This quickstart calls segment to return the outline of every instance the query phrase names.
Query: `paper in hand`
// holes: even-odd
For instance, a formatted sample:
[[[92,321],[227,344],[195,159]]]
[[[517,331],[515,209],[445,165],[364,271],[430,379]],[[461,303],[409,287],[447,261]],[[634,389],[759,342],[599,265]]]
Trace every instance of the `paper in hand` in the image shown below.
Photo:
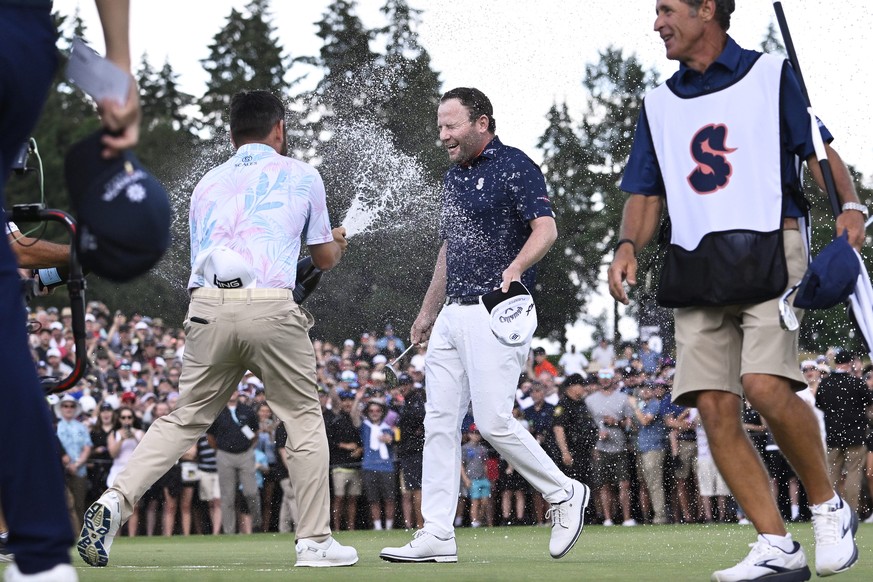
[[[110,61],[101,56],[83,41],[80,37],[76,37],[72,44],[72,49],[66,71],[66,75],[68,79],[98,102],[107,99],[111,99],[122,105],[126,103],[129,91],[130,77],[126,72]]]

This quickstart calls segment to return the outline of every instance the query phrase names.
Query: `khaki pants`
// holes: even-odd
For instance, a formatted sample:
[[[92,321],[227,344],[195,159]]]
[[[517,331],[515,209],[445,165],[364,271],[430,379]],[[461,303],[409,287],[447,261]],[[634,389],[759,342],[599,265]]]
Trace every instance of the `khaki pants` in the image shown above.
[[[248,289],[238,290],[196,289],[185,321],[186,343],[177,408],[169,415],[158,419],[149,430],[110,490],[118,494],[122,502],[122,522],[132,514],[134,505],[148,488],[204,433],[224,407],[246,371],[251,370],[265,383],[267,401],[275,414],[288,428],[287,451],[289,455],[290,474],[300,509],[297,537],[324,541],[330,534],[328,471],[328,447],[323,418],[316,392],[314,352],[308,334],[313,322],[312,316],[293,301],[291,291],[282,289]],[[193,317],[206,320],[207,324],[191,321]]]
[[[845,499],[854,511],[858,511],[863,470],[863,462],[866,455],[866,449],[864,444],[860,445],[842,448],[827,448],[827,460],[830,479],[836,490],[842,473],[846,472],[845,483]]]
[[[221,502],[223,533],[228,534],[236,533],[237,529],[236,492],[240,487],[252,519],[253,527],[259,528],[261,523],[261,503],[255,475],[256,467],[254,451],[250,449],[241,453],[232,453],[220,450],[216,451],[217,468]]]
[[[654,515],[653,520],[654,524],[667,524],[665,493],[663,483],[663,468],[665,456],[665,450],[655,450],[651,451],[638,453],[638,466],[643,479],[649,492]]]

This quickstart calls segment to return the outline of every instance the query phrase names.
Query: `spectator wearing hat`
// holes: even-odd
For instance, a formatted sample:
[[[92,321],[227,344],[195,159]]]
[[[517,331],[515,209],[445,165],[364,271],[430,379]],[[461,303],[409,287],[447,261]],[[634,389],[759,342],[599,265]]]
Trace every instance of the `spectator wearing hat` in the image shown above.
[[[76,418],[82,410],[76,398],[66,393],[60,400],[56,410],[59,420],[57,427],[57,435],[66,454],[70,459],[65,468],[66,484],[72,495],[74,512],[77,517],[84,513],[86,497],[88,493],[89,483],[87,477],[87,463],[93,444],[87,427]]]
[[[133,371],[133,363],[129,360],[121,360],[118,369],[118,382],[123,392],[134,392],[136,388],[137,378]]]
[[[612,525],[612,510],[614,499],[613,485],[617,485],[619,503],[623,517],[622,525],[629,526],[637,525],[633,519],[630,494],[630,474],[627,453],[627,438],[625,429],[629,427],[634,413],[628,401],[627,395],[619,391],[613,368],[603,368],[598,373],[599,390],[588,396],[585,401],[593,419],[598,427],[598,438],[594,452],[594,465],[595,481],[599,488],[599,494],[604,514],[604,525]]]
[[[357,405],[355,392],[345,389],[335,390],[338,411],[333,421],[326,427],[330,446],[330,461],[333,490],[332,510],[333,526],[334,531],[340,531],[344,522],[347,529],[352,530],[356,529],[357,502],[362,492],[360,469],[363,446],[360,430],[351,419]]]
[[[674,522],[693,523],[694,519],[691,510],[691,493],[693,486],[691,480],[695,475],[694,466],[697,455],[696,426],[692,416],[692,409],[669,402],[664,411],[665,423],[669,429],[670,449],[671,456],[668,465],[672,470],[672,476],[675,480],[674,497],[671,504],[677,506],[673,512]]]
[[[553,428],[555,405],[546,402],[546,387],[541,381],[532,381],[529,394],[532,404],[523,410],[523,416],[531,433],[539,445],[548,452],[553,440]],[[545,525],[546,504],[542,496],[537,490],[532,493],[533,519],[539,525]],[[573,478],[580,480],[575,476],[567,474]]]
[[[567,475],[581,482],[593,482],[592,458],[598,437],[598,427],[585,400],[587,392],[586,386],[593,383],[580,374],[571,374],[565,378],[561,388],[562,395],[558,403],[553,409],[552,432],[553,440],[547,444],[547,449]]]
[[[134,351],[135,346],[133,342],[133,331],[131,325],[126,321],[126,317],[119,310],[114,317],[112,326],[108,332],[109,342],[109,347],[115,354],[120,354],[125,350],[129,350]]]
[[[52,346],[52,335],[51,330],[46,327],[41,327],[38,332],[38,342],[34,349],[37,359],[44,361],[47,359],[47,354],[49,350],[56,346]]]
[[[113,376],[118,382],[118,372],[111,358],[111,353],[107,350],[98,348],[95,352],[92,359],[93,364],[91,370],[97,380],[97,384],[105,393],[109,387],[108,378]]]
[[[46,372],[48,376],[59,378],[65,378],[72,372],[73,368],[71,367],[62,360],[62,354],[59,348],[50,348],[46,353],[46,361],[47,367]]]
[[[864,380],[852,374],[855,357],[851,351],[841,350],[834,355],[835,368],[829,376],[822,380],[815,395],[816,406],[823,411],[826,432],[827,460],[830,477],[836,489],[839,485],[843,474],[845,474],[845,500],[856,512],[859,508],[862,474],[862,466],[866,455],[865,438],[867,427],[866,408],[873,403],[873,391],[869,390]]]
[[[253,408],[239,402],[239,391],[231,391],[229,400],[216,419],[206,432],[213,447],[217,452],[217,464],[222,507],[222,527],[225,534],[235,534],[237,529],[236,492],[240,486],[253,522],[259,529],[261,521],[260,496],[255,479],[255,459],[252,449],[257,443],[258,420]]]
[[[667,524],[666,501],[663,479],[663,470],[667,440],[667,431],[662,412],[662,402],[655,396],[654,384],[645,381],[638,390],[638,396],[630,396],[629,400],[638,427],[636,441],[637,455],[637,472],[639,481],[644,485],[640,488],[648,494],[641,497],[641,507],[643,515],[647,518],[649,513],[647,505],[651,505],[653,515],[652,523],[656,525]]]
[[[395,512],[396,486],[396,469],[394,461],[394,430],[385,421],[387,407],[384,400],[376,398],[364,399],[364,390],[356,394],[356,405],[352,410],[351,418],[360,430],[363,449],[361,464],[361,476],[363,488],[369,504],[373,530],[392,529]],[[360,403],[364,403],[362,414],[359,412],[361,408]]]
[[[822,379],[822,372],[817,362],[812,359],[808,359],[801,362],[801,371],[804,377],[804,379],[808,387],[815,389],[817,389]]]

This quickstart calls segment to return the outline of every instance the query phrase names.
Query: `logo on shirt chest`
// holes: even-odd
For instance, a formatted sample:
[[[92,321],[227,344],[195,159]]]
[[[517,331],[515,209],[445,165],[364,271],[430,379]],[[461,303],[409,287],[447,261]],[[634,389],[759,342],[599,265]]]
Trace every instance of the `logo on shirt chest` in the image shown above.
[[[691,140],[690,149],[691,156],[696,165],[694,169],[687,177],[688,183],[695,192],[702,195],[714,193],[718,190],[726,187],[730,181],[733,169],[727,156],[737,149],[726,146],[727,128],[724,124],[710,124],[699,129]]]

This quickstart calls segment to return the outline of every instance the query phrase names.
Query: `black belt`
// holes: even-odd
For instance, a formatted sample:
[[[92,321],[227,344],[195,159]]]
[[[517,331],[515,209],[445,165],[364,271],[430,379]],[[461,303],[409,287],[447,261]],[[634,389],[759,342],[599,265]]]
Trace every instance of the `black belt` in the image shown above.
[[[457,296],[453,297],[451,296],[447,297],[445,301],[445,305],[457,304],[464,306],[470,305],[474,305],[479,303],[479,295],[470,295],[468,296]]]

